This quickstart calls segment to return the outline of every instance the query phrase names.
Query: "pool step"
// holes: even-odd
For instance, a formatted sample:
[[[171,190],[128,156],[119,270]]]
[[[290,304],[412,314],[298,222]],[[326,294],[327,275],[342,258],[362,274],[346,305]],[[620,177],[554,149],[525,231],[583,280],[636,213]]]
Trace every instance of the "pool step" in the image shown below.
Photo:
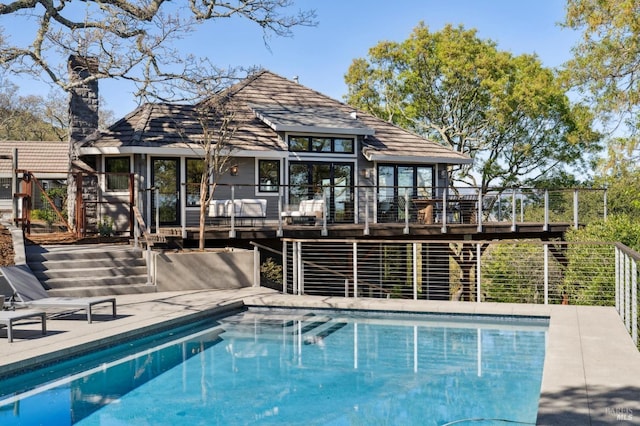
[[[322,315],[316,315],[312,313],[293,317],[290,315],[270,315],[261,318],[259,323],[254,321],[254,315],[250,313],[244,313],[241,318],[235,317],[219,320],[224,328],[224,324],[233,326],[233,331],[224,331],[221,335],[222,338],[253,338],[258,334],[264,338],[271,338],[279,340],[286,337],[301,335],[304,345],[316,344],[320,343],[323,339],[345,326],[346,322],[337,322],[329,317]]]
[[[26,246],[27,263],[51,296],[72,296],[76,297],[89,296],[145,293],[156,292],[156,287],[147,283],[147,275],[146,262],[143,256],[144,252],[125,244],[113,245],[90,244],[86,245]]]

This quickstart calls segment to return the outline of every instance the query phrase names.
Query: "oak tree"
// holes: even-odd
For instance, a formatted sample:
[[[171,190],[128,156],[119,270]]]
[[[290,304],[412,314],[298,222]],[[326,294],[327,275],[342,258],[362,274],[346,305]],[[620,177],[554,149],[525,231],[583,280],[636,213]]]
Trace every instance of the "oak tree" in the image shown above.
[[[480,39],[475,31],[448,25],[438,32],[432,32],[421,22],[406,41],[400,42],[382,42],[370,49],[368,59],[355,59],[345,77],[348,88],[347,102],[472,157],[475,164],[462,167],[451,177],[480,187],[484,193],[491,186],[504,186],[532,182],[550,175],[563,167],[576,165],[598,148],[599,135],[591,129],[592,116],[586,107],[571,103],[554,71],[544,67],[535,55],[515,55],[498,49],[493,41]]]

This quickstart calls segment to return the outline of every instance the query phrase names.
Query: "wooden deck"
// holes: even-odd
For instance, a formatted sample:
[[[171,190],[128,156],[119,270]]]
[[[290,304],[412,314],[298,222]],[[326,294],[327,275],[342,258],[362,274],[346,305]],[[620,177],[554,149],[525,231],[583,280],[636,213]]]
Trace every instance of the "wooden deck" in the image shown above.
[[[326,236],[321,225],[285,225],[280,228],[277,223],[267,223],[257,226],[239,226],[232,228],[228,226],[206,226],[206,242],[218,245],[228,245],[233,243],[284,238],[351,238],[360,239],[375,238],[406,239],[417,238],[422,239],[459,240],[523,239],[562,239],[566,231],[573,225],[569,223],[559,223],[549,224],[546,231],[543,223],[516,223],[514,232],[512,222],[488,222],[483,224],[481,232],[475,224],[448,224],[444,233],[441,224],[410,224],[406,233],[405,224],[399,223],[369,224],[367,233],[364,224],[327,224],[326,229]],[[182,239],[182,228],[176,227],[162,227],[159,232],[171,239]],[[188,227],[186,231],[185,243],[198,240],[198,228]]]

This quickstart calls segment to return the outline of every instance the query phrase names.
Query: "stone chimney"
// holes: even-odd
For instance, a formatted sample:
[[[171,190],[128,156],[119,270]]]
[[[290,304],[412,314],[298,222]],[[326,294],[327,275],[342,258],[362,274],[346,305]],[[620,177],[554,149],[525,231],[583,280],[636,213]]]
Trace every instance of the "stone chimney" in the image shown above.
[[[87,138],[98,131],[98,80],[88,82],[79,84],[70,90],[69,111],[69,161],[70,167],[67,182],[67,210],[70,229],[81,236],[89,228],[96,223],[96,210],[97,203],[87,203],[83,213],[79,207],[84,201],[96,201],[98,180],[96,174],[77,174],[74,166],[78,161],[78,145]],[[71,83],[76,83],[89,77],[98,70],[98,63],[96,57],[86,57],[71,55],[68,59],[68,70]]]
[[[88,137],[98,130],[98,81],[94,80],[87,83],[84,83],[72,88],[69,106],[69,117],[70,147]],[[97,71],[98,64],[96,58],[92,57],[82,57],[71,55],[68,60],[68,68],[71,82],[82,80],[90,76],[93,72]],[[72,160],[78,157],[72,155]],[[71,152],[75,151],[72,147]]]

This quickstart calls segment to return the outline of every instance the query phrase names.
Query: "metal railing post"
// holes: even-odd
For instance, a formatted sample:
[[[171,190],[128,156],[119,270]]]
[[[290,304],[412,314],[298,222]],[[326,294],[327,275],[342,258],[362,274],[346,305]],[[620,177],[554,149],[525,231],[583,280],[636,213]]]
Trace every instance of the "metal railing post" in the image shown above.
[[[549,248],[547,242],[543,246],[544,270],[544,304],[548,306],[549,300]]]
[[[323,192],[323,214],[322,227],[321,234],[322,236],[326,236],[328,235],[327,224],[327,214],[329,210],[328,211],[327,196],[327,192],[328,188],[324,188],[326,189]]]
[[[574,229],[578,229],[578,189],[574,189],[573,200],[573,207],[574,225]]]
[[[260,287],[260,254],[259,250],[257,246],[254,246],[254,278],[253,287]]]
[[[620,316],[620,301],[621,289],[620,285],[621,281],[621,266],[620,261],[621,255],[621,251],[618,247],[614,247],[614,251],[615,273],[614,271],[615,279],[615,308]]]
[[[417,300],[418,296],[418,270],[417,266],[418,250],[417,243],[414,242],[412,245],[412,264],[413,286],[413,300]]]
[[[625,296],[625,324],[627,331],[631,332],[630,316],[631,292],[630,283],[631,279],[630,272],[631,259],[629,255],[625,253],[625,292],[624,290]]]
[[[155,209],[155,218],[156,234],[159,235],[160,233],[160,222],[159,201],[159,188],[156,187],[154,191],[155,199],[154,207]]]
[[[151,248],[149,243],[147,241],[146,247],[146,251],[147,271],[147,285],[149,285],[153,284],[153,282],[151,272],[151,266],[152,268],[151,261]]]
[[[631,314],[632,328],[631,332],[632,338],[637,347],[638,343],[638,303],[639,303],[637,291],[638,286],[637,277],[637,261],[632,259],[632,268],[631,275],[632,273],[631,286],[631,301],[632,305]]]
[[[12,223],[17,227],[17,221],[19,213],[19,209],[18,204],[19,200],[16,194],[21,192],[20,189],[20,182],[17,175],[18,163],[18,151],[15,146],[12,150],[11,189],[12,205]]]
[[[403,231],[404,234],[409,234],[409,191],[406,187],[404,197],[405,201],[404,206],[404,213],[405,225]]]
[[[282,267],[283,275],[283,279],[282,283],[283,289],[283,294],[287,294],[287,280],[288,276],[287,271],[288,264],[287,247],[288,246],[286,241],[283,241],[282,257],[283,269]]]
[[[448,191],[446,187],[443,191],[442,214],[442,223],[441,232],[446,234],[447,230],[447,205]]]
[[[543,230],[548,232],[549,228],[549,193],[548,189],[545,189],[544,194],[544,221]]]
[[[294,241],[292,244],[292,294],[296,295],[298,292],[298,280],[299,276],[298,269],[299,265],[298,246],[299,243]]]
[[[230,225],[231,227],[229,233],[229,237],[231,238],[235,238],[236,236],[235,225],[235,185],[231,185],[231,204],[230,221]]]
[[[353,246],[353,253],[352,251],[353,261],[353,280],[354,294],[354,298],[358,298],[358,249],[357,242],[354,242],[352,248]]]
[[[483,199],[482,192],[480,188],[478,188],[478,199],[477,204],[478,202],[477,213],[477,232],[482,232],[483,228],[482,222],[483,220]]]
[[[477,304],[482,302],[482,293],[481,270],[481,244],[477,242],[476,247],[476,294],[477,292],[476,299]]]
[[[364,235],[368,235],[370,234],[369,223],[369,199],[370,193],[369,188],[365,188],[365,218]]]
[[[282,237],[283,235],[283,221],[282,217],[283,207],[283,195],[282,193],[283,189],[281,185],[278,191],[278,222],[277,237]]]
[[[516,231],[516,192],[515,188],[512,188],[512,220],[511,231],[514,232]]]

